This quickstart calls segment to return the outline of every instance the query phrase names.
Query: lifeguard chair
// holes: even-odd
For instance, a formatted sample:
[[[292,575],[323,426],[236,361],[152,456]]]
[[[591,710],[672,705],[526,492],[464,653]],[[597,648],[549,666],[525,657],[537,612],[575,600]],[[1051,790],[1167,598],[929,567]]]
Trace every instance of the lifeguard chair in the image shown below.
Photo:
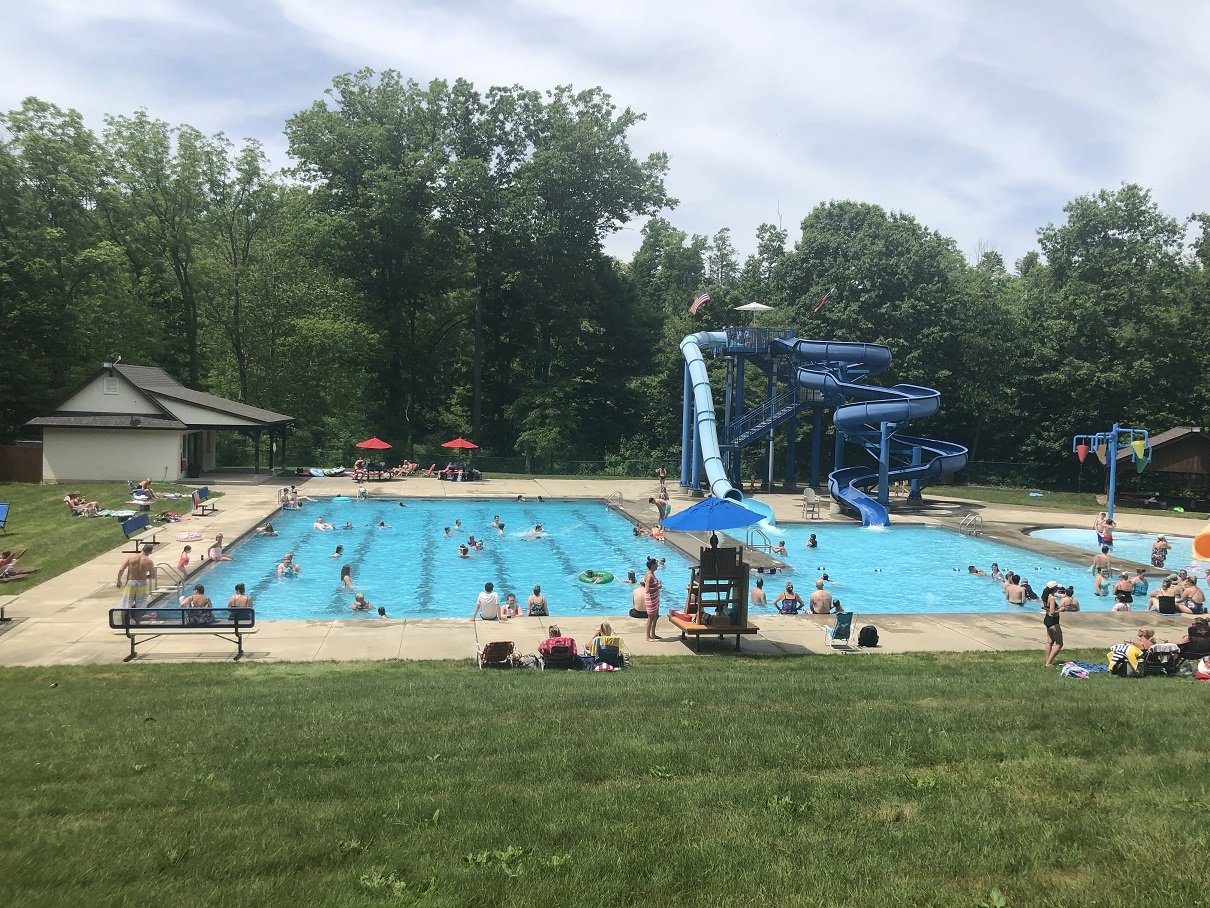
[[[699,558],[699,564],[692,569],[684,611],[670,611],[669,620],[680,630],[682,641],[693,635],[696,639],[696,650],[700,651],[702,635],[717,635],[721,641],[725,636],[735,635],[735,648],[739,651],[741,636],[758,633],[759,627],[748,623],[748,566],[742,559],[742,550],[738,548],[701,548]]]

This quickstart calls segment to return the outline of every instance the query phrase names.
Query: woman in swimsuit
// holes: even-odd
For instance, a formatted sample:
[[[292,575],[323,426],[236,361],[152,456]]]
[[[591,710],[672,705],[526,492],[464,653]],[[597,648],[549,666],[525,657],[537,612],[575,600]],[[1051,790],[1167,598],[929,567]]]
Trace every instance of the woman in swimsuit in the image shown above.
[[[646,640],[651,641],[660,639],[655,633],[660,611],[660,592],[662,584],[655,574],[655,570],[658,564],[654,558],[649,558],[646,563],[647,569],[644,579],[643,587],[645,591],[645,606],[647,618],[646,633]]]
[[[1055,659],[1063,647],[1063,638],[1060,623],[1060,614],[1061,610],[1059,597],[1054,594],[1054,588],[1047,587],[1051,595],[1043,597],[1046,604],[1044,623],[1048,637],[1044,666],[1048,667],[1052,665]]]
[[[1176,604],[1176,592],[1173,582],[1165,578],[1161,587],[1149,601],[1149,610],[1171,615],[1179,614]]]

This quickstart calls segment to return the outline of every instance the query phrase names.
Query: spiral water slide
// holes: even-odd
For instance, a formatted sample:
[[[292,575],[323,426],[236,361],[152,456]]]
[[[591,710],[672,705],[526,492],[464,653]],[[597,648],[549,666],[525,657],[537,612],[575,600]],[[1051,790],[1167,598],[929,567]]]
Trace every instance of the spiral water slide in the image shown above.
[[[860,444],[877,459],[881,456],[882,423],[901,425],[933,415],[939,410],[940,392],[926,387],[904,384],[883,388],[843,380],[838,376],[855,372],[866,376],[883,371],[891,364],[891,353],[886,346],[846,342],[831,342],[793,339],[773,341],[793,355],[799,364],[796,375],[799,386],[821,393],[825,402],[835,406],[834,422],[850,441]],[[941,475],[958,471],[966,465],[967,448],[953,443],[893,433],[888,442],[888,482],[934,480]],[[833,497],[857,510],[865,526],[885,526],[890,520],[885,506],[862,490],[878,483],[880,474],[876,467],[854,466],[839,469],[829,475],[829,489]],[[851,398],[858,402],[844,403]]]

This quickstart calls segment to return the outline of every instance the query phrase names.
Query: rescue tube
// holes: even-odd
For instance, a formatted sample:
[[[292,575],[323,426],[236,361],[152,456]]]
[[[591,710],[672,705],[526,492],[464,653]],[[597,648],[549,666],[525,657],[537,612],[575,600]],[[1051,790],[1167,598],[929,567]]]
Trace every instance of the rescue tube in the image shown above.
[[[1205,561],[1210,561],[1210,529],[1205,529],[1198,533],[1192,540],[1192,554],[1195,559]]]
[[[600,584],[611,583],[614,579],[614,575],[607,571],[592,570],[591,574],[587,571],[581,573],[577,578],[581,582],[589,584]]]

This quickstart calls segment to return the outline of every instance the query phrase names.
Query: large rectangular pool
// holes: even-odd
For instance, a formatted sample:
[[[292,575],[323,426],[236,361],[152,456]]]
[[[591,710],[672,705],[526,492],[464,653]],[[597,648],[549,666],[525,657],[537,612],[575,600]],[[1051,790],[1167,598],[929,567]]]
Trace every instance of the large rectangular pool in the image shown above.
[[[393,618],[469,617],[485,582],[492,581],[502,603],[511,591],[523,608],[534,586],[541,585],[552,615],[619,615],[630,609],[632,586],[625,583],[586,584],[576,579],[584,570],[606,571],[624,580],[631,569],[641,580],[648,556],[667,559],[663,574],[670,589],[685,585],[691,562],[674,549],[633,535],[630,520],[598,501],[504,501],[338,498],[306,503],[301,511],[286,511],[273,519],[277,537],[253,536],[228,552],[235,560],[215,565],[196,578],[216,604],[226,603],[235,583],[243,582],[254,600],[259,620],[378,617],[350,609],[356,591]],[[294,577],[279,578],[276,568],[285,552],[292,552],[302,572]],[[460,558],[459,548],[472,535],[483,541],[483,548]],[[350,591],[340,583],[341,566],[350,564],[355,585]],[[338,528],[327,531],[312,529],[317,517]],[[497,515],[505,526],[502,534],[491,524]],[[343,555],[334,557],[336,546],[343,546]]]
[[[503,501],[335,498],[307,504],[303,511],[281,513],[274,521],[279,537],[251,537],[229,552],[236,560],[213,566],[197,577],[217,605],[226,602],[235,583],[244,582],[262,620],[377,617],[350,609],[356,591],[394,618],[469,617],[485,581],[493,582],[502,602],[511,591],[523,607],[534,585],[541,585],[554,617],[624,615],[630,607],[632,587],[625,583],[586,584],[577,579],[585,570],[606,571],[623,580],[631,569],[641,578],[647,556],[666,558],[664,611],[682,604],[692,562],[673,548],[633,535],[630,520],[598,501]],[[823,522],[788,525],[768,531],[774,541],[785,539],[792,569],[763,577],[770,602],[790,579],[806,599],[821,573],[829,573],[831,590],[849,610],[865,613],[955,613],[1019,611],[1005,602],[1001,585],[989,577],[968,574],[968,564],[988,571],[993,561],[1028,578],[1039,593],[1049,579],[1073,585],[1084,610],[1108,610],[1109,600],[1094,597],[1086,560],[1075,554],[1070,561],[937,527],[902,525],[881,529]],[[300,576],[280,578],[275,568],[287,550],[303,568]],[[460,558],[459,548],[472,534],[483,541],[483,549]],[[355,584],[349,591],[340,584],[341,566],[350,564]],[[319,516],[339,528],[325,532],[312,527]],[[818,548],[805,546],[810,533],[817,534]],[[506,528],[501,535],[492,525],[497,515]]]

